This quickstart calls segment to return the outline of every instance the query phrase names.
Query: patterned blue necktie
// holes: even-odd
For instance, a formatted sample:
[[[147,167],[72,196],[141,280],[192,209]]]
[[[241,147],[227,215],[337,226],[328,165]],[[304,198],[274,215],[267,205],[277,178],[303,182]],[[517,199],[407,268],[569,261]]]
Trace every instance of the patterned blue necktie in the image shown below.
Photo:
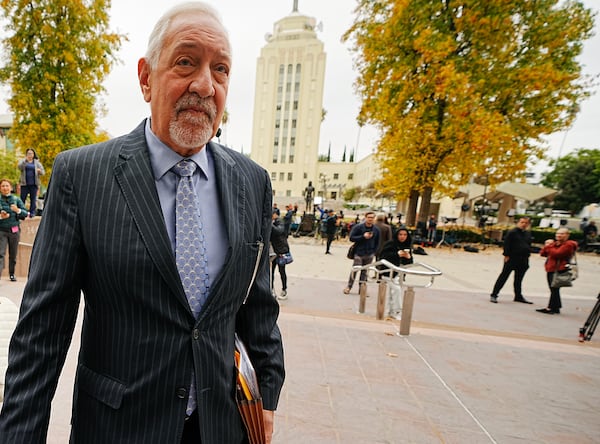
[[[171,170],[180,177],[177,188],[176,199],[176,263],[187,299],[193,315],[197,319],[208,294],[209,287],[208,280],[205,240],[200,219],[200,213],[192,183],[192,176],[197,166],[193,161],[186,159],[177,163]],[[195,379],[192,372],[192,382],[190,388],[186,414],[191,415],[196,408],[195,385]]]

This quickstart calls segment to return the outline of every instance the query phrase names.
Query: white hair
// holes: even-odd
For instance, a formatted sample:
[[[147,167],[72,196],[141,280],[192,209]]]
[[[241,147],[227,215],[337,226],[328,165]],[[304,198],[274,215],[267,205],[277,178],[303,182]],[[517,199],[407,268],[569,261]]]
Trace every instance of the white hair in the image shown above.
[[[149,37],[147,50],[145,56],[151,69],[156,69],[167,31],[171,23],[177,16],[193,13],[200,13],[208,16],[216,20],[221,26],[227,38],[229,38],[220,16],[216,9],[206,3],[196,1],[194,2],[187,2],[174,6],[162,15],[155,25]]]

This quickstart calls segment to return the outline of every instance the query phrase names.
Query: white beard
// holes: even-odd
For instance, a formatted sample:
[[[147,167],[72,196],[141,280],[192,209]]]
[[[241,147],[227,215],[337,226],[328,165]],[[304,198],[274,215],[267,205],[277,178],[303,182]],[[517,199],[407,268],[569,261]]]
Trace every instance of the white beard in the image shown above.
[[[177,115],[176,119],[172,120],[169,125],[169,134],[174,143],[183,148],[192,149],[204,146],[210,139],[213,133],[212,120],[205,114],[194,116],[189,115],[186,111]]]

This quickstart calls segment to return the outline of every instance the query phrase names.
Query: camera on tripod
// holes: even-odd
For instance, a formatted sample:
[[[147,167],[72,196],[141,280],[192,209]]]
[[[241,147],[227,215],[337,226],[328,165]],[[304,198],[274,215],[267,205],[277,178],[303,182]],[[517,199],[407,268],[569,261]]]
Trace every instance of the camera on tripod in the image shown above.
[[[579,331],[579,342],[590,341],[598,324],[600,317],[600,292],[597,297],[597,301],[586,321],[583,326]]]

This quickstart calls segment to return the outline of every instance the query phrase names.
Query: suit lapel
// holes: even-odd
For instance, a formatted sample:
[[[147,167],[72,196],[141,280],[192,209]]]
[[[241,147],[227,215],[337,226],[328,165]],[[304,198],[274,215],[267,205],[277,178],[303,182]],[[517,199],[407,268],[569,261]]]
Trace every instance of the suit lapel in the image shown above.
[[[145,120],[141,125],[136,128],[123,143],[120,154],[120,161],[114,169],[115,176],[124,196],[138,230],[150,256],[162,276],[189,312],[189,306],[179,276],[165,225],[155,184],[144,133]]]
[[[233,158],[221,147],[210,142],[208,146],[213,156],[215,167],[215,172],[222,213],[226,228],[229,241],[230,250],[236,251],[240,244],[243,240],[244,226],[246,219],[246,201],[247,185],[242,174],[239,173],[239,167]]]

